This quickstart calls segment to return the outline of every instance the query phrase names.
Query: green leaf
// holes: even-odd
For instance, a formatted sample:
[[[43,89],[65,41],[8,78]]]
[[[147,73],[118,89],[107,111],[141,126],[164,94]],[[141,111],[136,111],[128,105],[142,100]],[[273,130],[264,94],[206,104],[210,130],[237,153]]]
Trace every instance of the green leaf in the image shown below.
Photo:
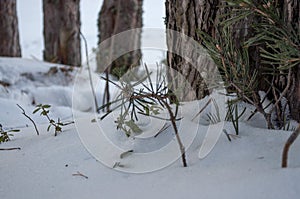
[[[122,159],[133,153],[134,152],[131,148],[131,150],[126,151],[120,154],[120,158]]]
[[[155,115],[157,115],[161,112],[158,111],[163,110],[161,107],[154,105],[153,104],[150,108],[151,112]]]
[[[7,132],[19,132],[21,130],[17,129],[12,129],[14,130],[10,130]]]
[[[51,125],[52,124],[50,124],[47,129],[47,132],[49,132]]]
[[[59,126],[56,126],[55,129],[56,132],[61,132],[62,130],[63,129]]]
[[[42,115],[46,116],[49,112],[50,111],[43,110],[40,115]]]
[[[43,107],[41,108],[47,109],[51,107],[51,105],[46,104],[41,106]]]
[[[146,105],[145,107],[144,105],[145,115],[149,115],[150,113],[149,107]]]
[[[34,114],[40,110],[42,108],[37,108],[33,111],[33,115]]]
[[[133,120],[128,120],[130,121],[126,121],[125,123],[134,133],[138,134],[142,133],[142,131],[138,126]]]

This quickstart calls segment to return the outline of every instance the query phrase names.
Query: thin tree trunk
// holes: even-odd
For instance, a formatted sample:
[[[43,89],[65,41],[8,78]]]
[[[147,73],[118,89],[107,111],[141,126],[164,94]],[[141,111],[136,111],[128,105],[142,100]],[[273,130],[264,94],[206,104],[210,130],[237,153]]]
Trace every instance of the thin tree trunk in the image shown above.
[[[126,0],[125,4],[123,0],[104,0],[101,10],[99,14],[98,22],[99,38],[99,44],[106,40],[110,38],[109,42],[102,44],[107,46],[103,46],[99,49],[97,56],[97,72],[103,72],[105,71],[118,77],[121,77],[130,68],[138,65],[141,57],[140,44],[141,46],[141,33],[140,28],[126,36],[121,40],[114,40],[113,36],[124,31],[142,27],[142,6],[143,0]],[[125,55],[119,56],[119,52],[124,51],[124,49],[138,49],[131,52],[126,53]]]
[[[52,0],[43,0],[44,24],[44,42],[45,46],[44,55],[44,60],[51,62],[59,63],[64,64],[75,66],[81,66],[81,55],[80,32],[80,13],[79,6],[80,0],[66,0],[62,1]]]
[[[21,51],[19,37],[18,25],[18,21],[16,7],[16,0],[0,0],[0,56],[19,57],[21,57]]]

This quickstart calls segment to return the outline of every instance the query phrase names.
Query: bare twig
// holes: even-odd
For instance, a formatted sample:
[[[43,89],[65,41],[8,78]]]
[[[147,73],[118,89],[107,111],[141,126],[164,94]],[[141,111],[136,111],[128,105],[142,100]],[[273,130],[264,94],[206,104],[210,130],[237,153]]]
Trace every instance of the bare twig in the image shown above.
[[[15,147],[11,148],[0,148],[0,150],[4,151],[5,150],[21,150],[21,148],[19,147]]]
[[[91,71],[89,63],[88,51],[88,47],[87,42],[85,37],[82,33],[81,31],[80,34],[84,41],[85,47],[86,59],[88,71],[90,84],[92,92],[93,98],[94,98],[95,108],[96,112],[98,109],[98,104],[95,92],[92,78]]]
[[[185,148],[183,144],[179,135],[178,129],[175,122],[176,120],[176,119],[172,110],[170,106],[166,101],[162,100],[161,101],[165,106],[169,113],[170,118],[175,134],[179,147],[180,151],[181,151],[181,155],[183,166],[183,167],[187,167],[187,163],[186,159]]]
[[[32,122],[34,126],[35,130],[37,134],[38,136],[39,134],[39,132],[35,123],[33,119],[27,115],[24,109],[18,104],[16,105],[22,110],[22,114]]]
[[[73,121],[69,121],[71,122],[62,123],[61,127],[62,126],[65,126],[76,123]]]
[[[84,179],[88,179],[88,176],[85,175],[78,171],[77,172],[77,173],[71,175],[74,176],[80,176],[86,178]]]
[[[118,168],[116,167],[124,168],[126,166],[120,163],[122,162],[115,162],[115,163],[112,168]]]
[[[165,124],[158,132],[158,133],[154,135],[154,139],[155,138],[161,133],[170,127],[172,125],[169,125]]]
[[[270,112],[271,113],[276,107],[280,102],[282,98],[286,95],[289,90],[290,86],[292,82],[291,78],[292,76],[292,68],[289,68],[287,83],[286,87],[285,88],[279,97],[276,101]]]
[[[230,142],[232,141],[229,135],[226,130],[227,129],[223,129],[223,131],[225,134],[227,138]]]
[[[251,104],[255,105],[257,103],[255,103],[248,97],[244,94],[244,93],[236,84],[232,83],[230,85],[234,87],[239,93],[240,94],[245,98],[243,99],[245,99],[251,103]]]
[[[109,84],[109,68],[107,68],[105,72],[106,78],[105,91],[103,97],[103,104],[108,104],[107,105],[106,110],[108,112],[110,112],[110,99]],[[106,99],[106,103],[105,102]]]
[[[192,120],[193,122],[194,120],[194,119],[202,113],[206,108],[212,100],[211,97],[208,101],[200,111],[196,114]]]
[[[300,123],[299,125],[295,131],[291,134],[285,144],[282,155],[282,168],[286,168],[288,164],[287,161],[288,163],[288,154],[290,146],[292,145],[299,135],[300,133]]]

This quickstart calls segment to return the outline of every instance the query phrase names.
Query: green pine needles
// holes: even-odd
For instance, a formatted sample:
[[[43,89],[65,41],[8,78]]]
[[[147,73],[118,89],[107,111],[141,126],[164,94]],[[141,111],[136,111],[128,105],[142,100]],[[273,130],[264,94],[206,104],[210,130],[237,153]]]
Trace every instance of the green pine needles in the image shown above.
[[[268,128],[284,129],[289,128],[289,110],[294,112],[292,116],[297,118],[299,113],[291,107],[297,109],[299,97],[292,94],[299,89],[299,83],[296,76],[299,72],[300,60],[300,39],[299,10],[296,9],[297,5],[289,7],[289,2],[269,0],[256,1],[252,0],[227,0],[220,8],[222,14],[218,16],[215,24],[216,30],[214,35],[210,35],[202,31],[198,31],[203,44],[215,62],[220,71],[228,92],[232,92],[237,94],[239,101],[244,101],[256,107],[255,113],[260,112],[265,118]],[[283,155],[282,165],[286,168],[288,150],[299,134],[299,127],[290,137],[286,143]],[[229,118],[233,123],[236,133],[238,133],[238,119],[240,114],[237,112],[237,107],[232,104],[229,107]],[[265,106],[263,104],[268,97],[271,101],[269,105]],[[260,95],[258,91],[264,91],[266,95]]]
[[[122,130],[127,136],[134,136],[143,132],[136,123],[139,119],[139,114],[164,120],[170,121],[172,125],[181,153],[183,165],[185,168],[187,165],[185,154],[185,149],[179,135],[178,129],[176,125],[176,121],[180,120],[177,115],[179,104],[178,100],[175,100],[175,111],[170,104],[170,98],[176,98],[168,90],[166,79],[162,74],[162,67],[157,66],[156,82],[154,83],[150,77],[152,73],[149,70],[145,63],[145,75],[141,78],[133,78],[135,79],[141,79],[134,82],[129,81],[125,76],[119,80],[120,84],[105,78],[104,79],[118,88],[121,91],[113,101],[105,104],[98,109],[104,111],[107,107],[111,107],[109,111],[100,118],[103,119],[113,111],[118,110],[120,113],[116,121],[115,121],[117,128]],[[164,118],[159,115],[162,111],[166,111],[168,114],[168,118]],[[134,76],[134,73],[130,73],[129,76]]]
[[[275,1],[266,0],[262,1],[263,3],[257,4],[253,1],[249,0],[238,0],[236,1],[229,1],[223,5],[222,9],[227,11],[222,15],[220,15],[215,25],[216,29],[215,35],[211,35],[199,30],[199,35],[202,39],[202,43],[215,62],[219,69],[226,86],[228,93],[232,92],[237,93],[239,100],[245,101],[256,107],[256,111],[262,114],[266,121],[268,128],[277,128],[282,129],[286,124],[286,114],[288,107],[281,104],[288,96],[288,92],[295,83],[292,78],[293,74],[293,68],[299,66],[300,62],[300,36],[298,28],[287,22],[278,9]],[[267,95],[272,98],[272,106],[267,109],[263,104]],[[265,91],[266,95],[262,97],[259,93],[260,90]]]

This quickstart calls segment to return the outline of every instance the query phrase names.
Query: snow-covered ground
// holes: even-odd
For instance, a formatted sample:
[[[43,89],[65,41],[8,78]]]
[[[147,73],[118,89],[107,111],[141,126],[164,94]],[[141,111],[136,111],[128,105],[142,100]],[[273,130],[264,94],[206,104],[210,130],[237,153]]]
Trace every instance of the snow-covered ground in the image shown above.
[[[183,167],[180,159],[163,162],[179,151],[168,154],[162,153],[152,157],[151,151],[161,151],[174,142],[174,135],[171,127],[155,138],[152,137],[165,122],[153,119],[148,123],[143,124],[149,140],[127,138],[114,126],[114,114],[103,123],[90,120],[95,117],[88,79],[86,75],[86,68],[80,69],[29,59],[31,54],[41,60],[42,41],[41,30],[41,1],[18,1],[23,55],[27,58],[0,58],[0,122],[4,130],[20,129],[9,142],[1,143],[0,148],[18,147],[22,150],[0,151],[0,199],[71,198],[152,198],[215,198],[248,198],[297,199],[300,194],[300,160],[299,156],[300,140],[296,140],[289,153],[289,169],[280,169],[282,148],[291,131],[273,130],[266,129],[263,118],[258,114],[249,121],[240,122],[240,135],[230,142],[223,132],[212,151],[203,159],[198,158],[200,148],[208,129],[206,113],[209,109],[202,113],[195,122],[191,120],[209,99],[182,104],[180,113],[185,119],[178,123],[181,137],[191,138],[192,143],[186,151],[188,167]],[[101,1],[82,1],[82,25],[92,48],[96,42],[96,20]],[[54,137],[53,128],[47,133],[47,118],[32,113],[38,103],[51,105],[49,116],[55,119],[59,118],[64,122],[75,120],[75,124],[63,127],[63,132]],[[146,0],[144,9],[146,17],[145,27],[163,27],[163,3]],[[110,148],[105,148],[99,153],[97,144],[105,143],[101,140],[89,138],[89,135],[97,136],[95,129],[99,130],[121,151],[132,150],[140,152],[121,159],[116,151]],[[103,85],[98,75],[93,73],[99,104],[103,96]],[[16,104],[21,105],[29,116],[37,123],[41,135],[37,136],[32,124],[23,114]],[[152,169],[157,171],[133,174],[139,165]],[[224,127],[228,133],[235,133],[231,123],[225,122]],[[139,159],[138,155],[146,152],[150,155]],[[124,167],[113,168],[115,161]],[[159,57],[151,63],[159,62],[161,57]],[[248,106],[247,114],[251,113],[251,107]],[[29,16],[29,7],[34,8]],[[32,31],[35,27],[38,31]]]
[[[187,150],[187,158],[189,167],[183,168],[180,159],[155,172],[139,174],[124,173],[112,168],[113,164],[106,166],[94,158],[93,153],[88,152],[78,133],[78,124],[66,126],[58,136],[54,137],[53,131],[47,132],[47,120],[39,115],[32,115],[34,104],[43,103],[48,103],[52,105],[50,115],[53,119],[59,117],[64,121],[72,121],[72,93],[73,83],[77,69],[69,72],[65,75],[60,69],[68,67],[31,60],[15,58],[0,58],[0,80],[10,86],[0,86],[1,91],[0,100],[0,122],[5,130],[12,129],[21,129],[20,133],[15,133],[11,141],[1,144],[0,148],[18,147],[22,150],[6,151],[0,151],[0,198],[8,199],[31,198],[149,198],[275,198],[298,198],[300,193],[299,187],[297,184],[300,179],[300,160],[299,156],[300,144],[298,139],[293,146],[289,157],[289,169],[281,169],[280,165],[282,148],[290,132],[270,130],[253,126],[263,118],[258,116],[250,123],[241,123],[240,136],[230,142],[223,133],[215,147],[207,157],[201,160],[198,157],[199,148],[204,138],[208,126],[204,123],[188,122],[188,126],[181,129],[181,135],[196,134],[192,144]],[[20,104],[25,110],[36,122],[41,135],[38,137],[30,121],[22,115],[16,104]],[[191,102],[182,106],[183,113],[189,119],[196,114],[198,109]],[[121,131],[117,131],[112,121],[112,125],[106,126],[106,133],[119,140]],[[149,142],[159,145],[168,135],[172,134],[172,129],[170,128],[161,135]],[[91,107],[92,102],[86,99],[88,95],[84,94],[76,100]],[[134,169],[135,164],[124,157],[120,162],[126,167]],[[75,110],[83,117],[94,117],[92,113],[83,113],[79,110]],[[230,134],[234,132],[230,123],[225,123],[225,127]],[[50,74],[54,67],[58,67],[58,72]],[[88,134],[91,129],[87,126],[84,132]],[[78,176],[77,171],[89,178]],[[204,102],[199,101],[198,105],[203,106]],[[147,130],[154,128],[155,122]],[[164,161],[164,159],[154,159],[154,161]],[[131,147],[144,147],[139,144]],[[83,94],[89,90],[82,90]],[[202,114],[202,119],[206,116]]]

